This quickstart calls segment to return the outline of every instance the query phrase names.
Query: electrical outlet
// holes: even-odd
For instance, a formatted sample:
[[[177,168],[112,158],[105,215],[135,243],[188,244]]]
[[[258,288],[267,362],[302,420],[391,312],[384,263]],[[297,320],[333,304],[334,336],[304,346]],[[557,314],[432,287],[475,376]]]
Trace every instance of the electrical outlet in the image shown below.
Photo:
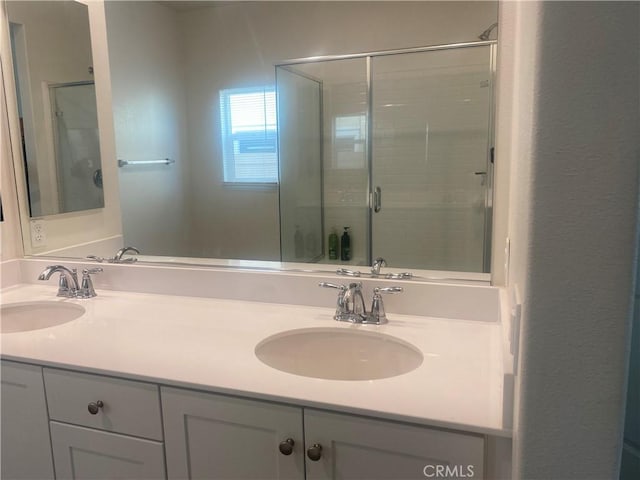
[[[42,220],[33,220],[30,222],[31,232],[31,243],[32,247],[42,247],[46,246],[46,237],[45,222]]]

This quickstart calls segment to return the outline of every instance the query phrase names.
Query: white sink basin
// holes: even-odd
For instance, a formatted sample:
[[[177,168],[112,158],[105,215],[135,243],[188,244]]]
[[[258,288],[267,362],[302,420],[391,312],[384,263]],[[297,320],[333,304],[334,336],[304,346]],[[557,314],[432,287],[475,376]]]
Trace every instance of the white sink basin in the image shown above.
[[[63,324],[78,318],[85,313],[84,307],[76,304],[48,301],[35,302],[17,303],[2,305],[0,308],[0,333],[11,333],[28,331],[41,329]]]
[[[336,380],[371,380],[392,377],[412,371],[422,364],[423,356],[417,348],[408,343],[388,335],[357,329],[331,328],[314,328],[288,331],[266,338],[255,347],[255,354],[262,362],[271,367],[285,372],[308,377]]]

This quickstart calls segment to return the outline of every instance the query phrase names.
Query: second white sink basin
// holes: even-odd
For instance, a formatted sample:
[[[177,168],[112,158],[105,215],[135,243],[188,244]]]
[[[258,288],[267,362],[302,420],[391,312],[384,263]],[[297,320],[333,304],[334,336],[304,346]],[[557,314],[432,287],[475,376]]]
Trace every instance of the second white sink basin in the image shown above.
[[[31,302],[8,304],[0,306],[0,333],[11,333],[28,331],[41,329],[63,324],[78,318],[84,314],[86,310],[82,306],[75,304],[51,301],[43,301],[39,302]]]
[[[255,355],[266,365],[285,372],[308,377],[337,380],[370,380],[388,378],[410,372],[422,364],[423,355],[415,346],[389,335],[357,329],[331,328],[313,328],[288,331],[266,338],[255,347]]]

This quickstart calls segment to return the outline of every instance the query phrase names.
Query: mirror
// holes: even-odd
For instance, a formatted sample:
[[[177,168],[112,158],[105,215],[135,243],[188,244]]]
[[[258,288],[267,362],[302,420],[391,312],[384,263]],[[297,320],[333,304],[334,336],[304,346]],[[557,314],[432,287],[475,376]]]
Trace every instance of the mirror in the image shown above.
[[[142,261],[204,261],[212,258],[231,265],[246,265],[245,261],[302,263],[311,269],[334,270],[336,265],[365,271],[375,258],[384,256],[389,267],[483,273],[489,271],[492,183],[494,41],[477,37],[497,21],[497,2],[186,2],[106,1],[105,8],[117,160],[122,224],[122,244],[139,247]],[[350,251],[345,254],[346,226]]]
[[[87,6],[73,1],[10,2],[6,4],[13,61],[22,149],[30,216],[39,217],[104,207],[101,164],[88,11]]]

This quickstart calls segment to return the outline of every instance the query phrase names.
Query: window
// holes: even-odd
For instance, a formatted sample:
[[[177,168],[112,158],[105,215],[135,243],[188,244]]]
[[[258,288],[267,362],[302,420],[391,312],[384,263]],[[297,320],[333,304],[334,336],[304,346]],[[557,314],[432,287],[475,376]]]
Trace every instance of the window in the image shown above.
[[[359,115],[339,116],[335,117],[334,122],[334,151],[335,167],[344,169],[365,168],[366,164],[366,151],[365,147],[367,126],[366,121],[366,115],[360,113]]]
[[[261,87],[259,88],[229,89],[220,91],[222,141],[223,147],[224,183],[277,183],[278,179],[277,156],[277,134],[275,92],[273,88]]]

